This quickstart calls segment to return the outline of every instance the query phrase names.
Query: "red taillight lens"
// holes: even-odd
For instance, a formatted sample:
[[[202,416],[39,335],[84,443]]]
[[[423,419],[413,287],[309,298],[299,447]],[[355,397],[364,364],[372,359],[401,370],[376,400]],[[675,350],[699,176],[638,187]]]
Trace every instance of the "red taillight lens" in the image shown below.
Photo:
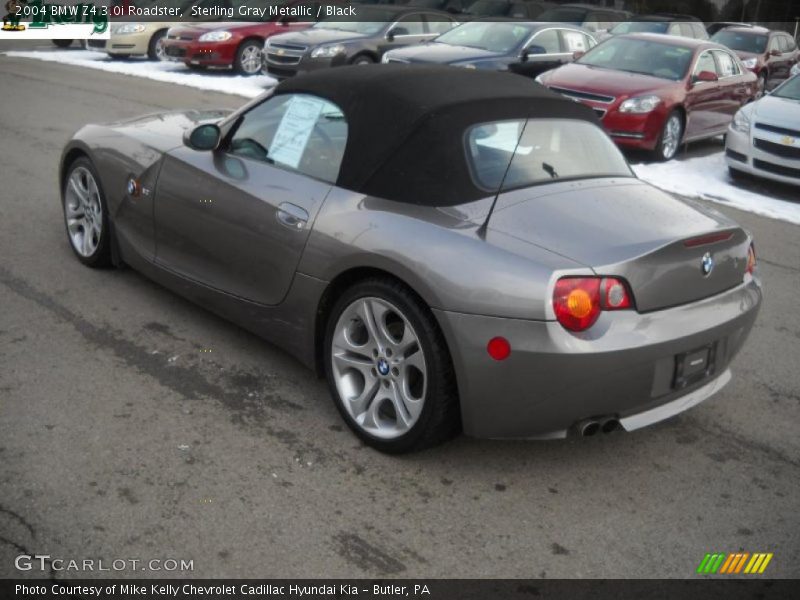
[[[752,242],[748,250],[748,258],[747,262],[746,273],[753,274],[756,266],[756,256],[754,246]]]
[[[571,331],[582,331],[587,329],[595,323],[602,310],[620,310],[632,308],[632,300],[625,283],[617,278],[609,277],[602,278],[598,277],[584,278],[569,277],[557,280],[553,297],[553,305],[556,318],[562,326]]]

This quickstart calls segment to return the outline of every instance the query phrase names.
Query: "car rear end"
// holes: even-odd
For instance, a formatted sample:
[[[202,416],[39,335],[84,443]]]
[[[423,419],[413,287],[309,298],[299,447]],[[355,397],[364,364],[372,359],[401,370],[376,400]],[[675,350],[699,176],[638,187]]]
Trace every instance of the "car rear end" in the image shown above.
[[[443,310],[435,311],[448,340],[458,378],[465,432],[482,437],[555,437],[620,428],[631,431],[672,416],[715,394],[730,378],[730,366],[750,332],[761,304],[761,287],[757,277],[755,250],[749,233],[716,211],[689,201],[681,201],[635,178],[620,153],[595,125],[569,120],[529,119],[514,132],[508,122],[483,125],[467,133],[468,154],[476,182],[500,192],[486,230],[485,243],[530,259],[541,275],[529,285],[530,307],[523,312],[502,302],[492,315]],[[552,254],[547,271],[542,272],[541,249]],[[511,163],[499,157],[513,152]]]

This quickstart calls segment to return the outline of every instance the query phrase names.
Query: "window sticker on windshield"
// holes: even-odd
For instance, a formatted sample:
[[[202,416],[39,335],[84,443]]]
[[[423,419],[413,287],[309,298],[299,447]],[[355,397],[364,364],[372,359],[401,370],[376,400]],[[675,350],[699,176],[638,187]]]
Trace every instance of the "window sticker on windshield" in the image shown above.
[[[575,32],[563,32],[563,38],[566,44],[568,52],[586,51],[586,39],[582,34]]]
[[[287,109],[276,132],[269,149],[269,156],[273,161],[297,169],[314,127],[325,104],[324,100],[306,97],[293,97],[290,101]]]

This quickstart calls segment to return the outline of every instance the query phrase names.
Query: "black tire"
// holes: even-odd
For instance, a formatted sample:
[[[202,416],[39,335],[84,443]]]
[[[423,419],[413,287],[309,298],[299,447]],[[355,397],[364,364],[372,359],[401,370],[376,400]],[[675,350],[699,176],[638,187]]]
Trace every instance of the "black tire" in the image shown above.
[[[673,110],[666,118],[656,146],[652,153],[654,159],[660,162],[665,162],[670,160],[676,156],[680,148],[685,131],[685,121],[682,114],[679,110]],[[667,129],[672,119],[678,119],[679,125],[678,141],[673,151],[667,152],[665,149],[664,141],[667,134]]]
[[[233,67],[236,72],[243,75],[250,76],[259,74],[261,70],[261,59],[260,55],[263,48],[263,42],[252,39],[250,40],[246,40],[238,47],[234,60]],[[247,69],[247,67],[244,63],[246,55],[254,49],[258,50],[258,69],[252,71]]]
[[[62,197],[62,209],[69,245],[78,260],[85,265],[92,268],[103,268],[111,265],[111,235],[106,198],[99,176],[92,162],[86,156],[81,156],[72,162],[67,169],[61,191]],[[70,177],[77,168],[85,168],[92,176],[97,184],[99,201],[102,208],[102,221],[101,232],[96,249],[90,256],[84,256],[79,253],[73,244],[67,226],[66,208],[67,192]]]
[[[342,417],[353,432],[368,445],[382,452],[396,454],[418,451],[442,443],[458,434],[461,429],[461,423],[455,373],[445,340],[433,315],[423,301],[403,284],[388,277],[375,277],[357,283],[340,295],[331,310],[326,325],[323,351],[325,374],[333,400]],[[357,424],[344,406],[335,383],[332,362],[332,349],[333,337],[337,322],[345,309],[358,298],[375,297],[389,302],[401,311],[418,335],[419,343],[427,365],[427,383],[423,407],[416,423],[402,436],[391,439],[382,439],[369,434]]]
[[[758,77],[757,83],[756,100],[766,95],[767,91],[768,75],[766,71],[762,71]]]
[[[374,64],[375,60],[370,56],[365,54],[362,54],[357,56],[352,60],[350,64],[355,65],[365,65]]]
[[[61,48],[65,48],[70,47],[73,41],[72,39],[53,39],[52,42],[56,47]]]
[[[148,49],[147,56],[149,60],[156,61],[164,60],[163,53],[163,49],[159,48],[167,34],[167,30],[159,30],[152,36],[148,45]]]

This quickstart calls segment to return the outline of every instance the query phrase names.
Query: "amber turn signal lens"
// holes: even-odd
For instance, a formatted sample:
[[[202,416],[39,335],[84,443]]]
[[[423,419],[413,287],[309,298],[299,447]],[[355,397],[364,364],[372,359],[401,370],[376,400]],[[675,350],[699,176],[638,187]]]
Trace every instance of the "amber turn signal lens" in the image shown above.
[[[553,298],[553,306],[556,318],[562,326],[571,331],[584,331],[593,325],[599,317],[601,311],[615,311],[633,308],[632,297],[625,282],[615,277],[565,277],[556,282]]]
[[[748,250],[748,258],[747,263],[746,272],[753,275],[756,265],[756,256],[754,246],[752,242]]]

